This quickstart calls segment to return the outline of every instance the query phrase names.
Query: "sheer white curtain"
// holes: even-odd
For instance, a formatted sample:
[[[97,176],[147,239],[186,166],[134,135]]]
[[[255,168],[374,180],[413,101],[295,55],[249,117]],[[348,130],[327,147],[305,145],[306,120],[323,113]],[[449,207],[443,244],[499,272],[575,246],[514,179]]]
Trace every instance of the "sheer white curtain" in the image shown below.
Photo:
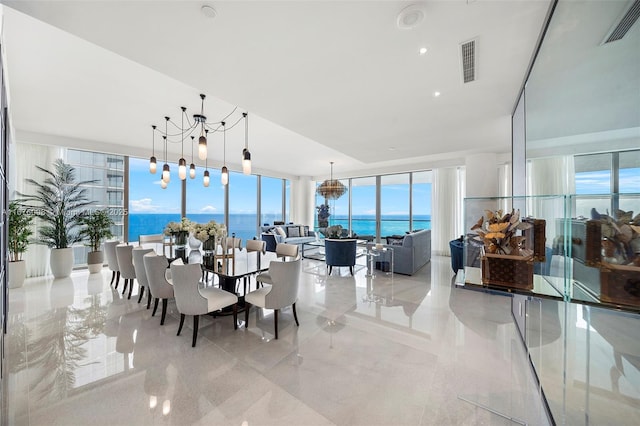
[[[531,159],[527,165],[528,186],[527,191],[528,195],[546,195],[569,194],[575,193],[575,177],[574,156],[558,156],[552,157]]]
[[[44,180],[45,174],[36,169],[35,165],[50,169],[55,159],[61,158],[64,152],[61,148],[41,145],[17,143],[12,145],[10,155],[12,156],[13,172],[11,176],[10,191],[12,199],[20,198],[17,192],[28,194],[34,194],[34,187],[25,182],[25,178],[31,178],[39,182]],[[38,244],[30,244],[28,250],[24,255],[27,277],[42,276],[46,275],[50,273],[49,264],[49,251],[48,247]],[[41,225],[40,221],[36,218],[34,230],[33,239],[37,238],[37,228]]]
[[[464,168],[457,168],[442,168],[433,170],[432,213],[432,250],[433,254],[438,255],[450,256],[449,241],[458,237],[463,234],[463,200],[465,196],[465,172]]]

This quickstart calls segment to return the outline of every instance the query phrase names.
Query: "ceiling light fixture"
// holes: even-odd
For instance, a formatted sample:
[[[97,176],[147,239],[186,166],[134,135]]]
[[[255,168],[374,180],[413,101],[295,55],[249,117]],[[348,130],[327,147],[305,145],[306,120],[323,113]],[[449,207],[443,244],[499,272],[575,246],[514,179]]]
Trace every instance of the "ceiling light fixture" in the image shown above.
[[[152,124],[152,156],[150,157],[149,170],[151,174],[155,174],[157,170],[157,164],[155,154],[155,132],[156,126]]]
[[[425,47],[423,47],[419,49],[419,54],[421,55],[425,55],[427,52],[427,48]]]
[[[205,187],[209,187],[210,181],[210,175],[207,166],[207,160],[205,157],[205,170],[203,176],[203,186]],[[208,134],[208,130],[205,130],[205,134]]]
[[[226,132],[225,121],[221,122],[221,123],[223,130],[223,166],[221,170],[221,181],[222,185],[227,185],[229,180],[228,170],[226,166]]]
[[[205,17],[213,19],[217,16],[217,12],[216,11],[212,6],[206,4],[201,6],[201,12]]]
[[[442,94],[438,91],[435,91],[433,94],[434,97],[438,97]]]
[[[242,162],[243,172],[246,176],[251,174],[251,154],[248,148],[248,114],[245,112],[243,115],[245,122],[245,146],[242,153]]]
[[[178,162],[178,172],[180,180],[185,180],[187,176],[187,164],[184,155],[184,142],[185,138],[191,137],[191,163],[188,168],[188,174],[191,179],[196,178],[196,166],[194,162],[194,150],[195,136],[199,130],[198,151],[198,158],[207,162],[208,158],[207,140],[209,131],[218,132],[224,132],[223,173],[222,180],[228,182],[229,177],[226,162],[226,132],[239,124],[243,119],[245,126],[245,144],[242,155],[242,166],[244,174],[251,174],[251,154],[248,148],[248,113],[244,112],[240,117],[236,115],[233,119],[233,124],[229,125],[229,119],[236,114],[237,107],[218,122],[207,122],[207,118],[204,114],[204,105],[205,95],[201,94],[201,112],[193,115],[193,123],[189,118],[186,107],[181,107],[181,121],[179,125],[171,121],[170,117],[165,116],[165,131],[162,136],[164,141],[164,164],[162,168],[162,187],[166,188],[170,181],[170,168],[167,158],[169,143],[181,143],[181,155]],[[149,161],[149,171],[153,174],[157,169],[157,160],[155,156],[155,131],[159,132],[156,126],[152,124],[152,155]],[[168,126],[170,122],[180,132],[173,134],[168,133]],[[207,169],[206,174],[210,176]],[[203,183],[209,180],[205,179]]]
[[[333,180],[333,166],[334,162],[330,162],[331,168],[330,175],[330,179],[323,182],[319,185],[316,191],[318,195],[323,197],[328,200],[334,200],[339,198],[347,192],[347,188],[338,180]]]

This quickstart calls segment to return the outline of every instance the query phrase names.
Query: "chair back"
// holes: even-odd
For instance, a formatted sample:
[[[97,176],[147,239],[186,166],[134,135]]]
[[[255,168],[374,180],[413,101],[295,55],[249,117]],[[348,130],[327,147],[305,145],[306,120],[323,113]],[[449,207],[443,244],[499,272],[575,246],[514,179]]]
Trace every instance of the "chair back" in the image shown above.
[[[200,294],[198,289],[200,279],[202,275],[200,264],[185,264],[181,265],[173,264],[170,266],[174,288],[176,307],[181,314],[188,315],[200,315],[208,313],[208,300]]]
[[[265,308],[270,309],[279,309],[293,304],[297,300],[302,260],[298,259],[294,261],[287,262],[271,261],[269,267],[269,271],[272,281],[272,286],[269,292],[265,297]]]
[[[220,240],[220,243],[222,248],[225,253],[229,251],[231,249],[233,250],[237,248],[237,249],[241,249],[242,248],[241,241],[243,241],[239,238],[233,237],[228,237]]]
[[[132,252],[133,260],[133,264],[135,271],[136,278],[139,284],[148,288],[149,285],[144,264],[144,255],[150,253],[154,253],[154,249],[150,248],[135,247]]]
[[[354,266],[356,259],[356,239],[325,239],[325,261],[328,266]]]
[[[157,255],[153,253],[147,253],[143,258],[147,279],[152,296],[156,298],[170,298],[174,297],[174,292],[173,287],[166,279],[166,274],[168,263],[167,258],[163,255]]]
[[[299,246],[294,244],[280,243],[276,245],[276,253],[277,257],[283,257],[286,259],[288,257],[294,260],[298,258]]]
[[[276,252],[277,240],[274,234],[266,233],[262,233],[261,236],[262,242],[263,240],[266,244],[266,250],[270,252]]]
[[[133,260],[132,256],[133,246],[122,244],[117,246],[116,247],[116,255],[121,274],[122,277],[126,279],[135,279],[136,277],[135,270],[133,264]]]
[[[139,247],[147,248],[150,246],[157,252],[159,252],[158,247],[160,247],[164,255],[165,236],[162,234],[154,234],[150,235],[139,235],[139,239],[138,244]]]
[[[266,242],[261,240],[247,240],[246,243],[246,248],[247,252],[261,252],[265,253],[266,251]]]
[[[116,272],[120,271],[118,264],[116,252],[116,246],[120,244],[120,241],[108,241],[103,244],[105,255],[107,260],[108,268],[112,271]]]

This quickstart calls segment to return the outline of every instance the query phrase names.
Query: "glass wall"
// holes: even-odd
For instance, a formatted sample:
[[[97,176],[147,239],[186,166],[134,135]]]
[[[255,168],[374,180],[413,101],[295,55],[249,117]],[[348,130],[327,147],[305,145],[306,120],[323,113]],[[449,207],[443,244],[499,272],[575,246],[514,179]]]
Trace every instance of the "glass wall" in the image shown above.
[[[123,204],[124,194],[124,156],[69,149],[66,153],[66,162],[72,165],[76,170],[76,177],[77,181],[96,180],[95,184],[85,186],[88,198],[94,202],[90,209],[107,209],[109,215],[115,224],[111,230],[115,237],[122,240],[124,225],[124,208]],[[77,244],[74,248],[74,260],[77,265],[86,264],[86,255],[90,248],[83,244]]]
[[[210,177],[210,183],[208,187],[204,187],[203,182],[203,178],[204,168],[198,168],[196,178],[192,179],[187,178],[186,183],[186,217],[192,221],[198,223],[206,223],[213,219],[220,224],[224,223],[224,187],[220,182],[221,172],[219,168],[213,169],[208,169]]]
[[[409,173],[381,176],[381,204],[380,208],[381,216],[381,236],[386,236],[403,235],[410,230],[410,177]]]
[[[364,177],[362,178],[355,178],[351,179],[351,225],[352,233],[356,233],[359,236],[376,236],[376,177]]]
[[[260,222],[263,224],[272,224],[276,221],[284,221],[285,216],[282,209],[283,205],[283,180],[278,178],[273,178],[265,176],[261,176],[261,218]]]
[[[229,235],[234,235],[244,241],[252,239],[260,235],[257,229],[257,176],[253,175],[247,175],[237,172],[230,172],[229,185],[229,220],[228,229]]]
[[[181,217],[181,182],[177,175],[178,165],[174,163],[169,164],[172,172],[170,181],[166,189],[161,188],[162,165],[159,164],[158,171],[154,174],[149,174],[149,159],[129,158],[129,213],[128,242],[138,242],[138,235],[158,234],[163,232],[167,223],[171,221],[179,221]]]
[[[412,218],[411,229],[416,230],[431,229],[431,215],[432,209],[431,205],[432,195],[432,171],[424,171],[422,172],[416,172],[412,173]]]

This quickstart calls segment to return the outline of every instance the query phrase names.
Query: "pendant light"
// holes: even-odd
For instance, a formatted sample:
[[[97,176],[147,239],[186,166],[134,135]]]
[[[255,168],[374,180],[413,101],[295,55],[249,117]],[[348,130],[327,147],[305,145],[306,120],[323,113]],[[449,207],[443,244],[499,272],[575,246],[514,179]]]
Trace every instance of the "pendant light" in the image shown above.
[[[157,164],[155,154],[155,136],[156,126],[152,124],[152,156],[150,157],[149,170],[151,174],[155,174],[157,170]]]
[[[164,152],[165,162],[163,166],[163,170],[162,179],[167,185],[170,181],[170,167],[168,163],[167,162],[167,141],[168,127],[168,123],[170,119],[169,117],[165,117],[166,122],[165,125],[165,135],[163,136],[164,142]]]
[[[209,172],[207,168],[207,159],[205,156],[205,170],[203,176],[203,186],[205,187],[209,187],[210,181],[210,176]],[[205,131],[208,136],[208,130],[205,130]]]
[[[228,170],[226,166],[226,130],[225,123],[224,120],[221,124],[223,128],[223,166],[221,170],[221,181],[222,185],[227,185],[229,180]]]
[[[179,160],[179,167],[178,169],[179,173],[179,177],[181,180],[185,180],[187,175],[186,166],[186,161],[184,158],[184,117],[186,109],[185,107],[181,107],[182,112],[181,125],[181,157]]]
[[[323,182],[318,186],[316,190],[317,194],[324,198],[328,200],[335,200],[341,197],[347,192],[347,188],[338,180],[333,178],[333,162],[330,162],[331,168],[330,175],[330,179]]]
[[[192,161],[189,168],[189,175],[191,179],[194,179],[196,176],[196,169],[195,165],[193,161],[193,155],[194,138],[196,137],[192,136],[191,137],[191,147],[192,153],[191,157]]]
[[[203,108],[205,96],[204,94],[200,94],[201,100],[201,114],[194,116],[195,121],[201,123],[201,134],[199,138],[199,144],[198,149],[199,159],[204,161],[207,157],[207,139],[205,129],[206,118],[204,115]]]
[[[242,162],[243,172],[246,176],[251,174],[251,154],[248,148],[248,114],[245,112],[243,115],[245,122],[245,146],[243,150],[242,158]]]

